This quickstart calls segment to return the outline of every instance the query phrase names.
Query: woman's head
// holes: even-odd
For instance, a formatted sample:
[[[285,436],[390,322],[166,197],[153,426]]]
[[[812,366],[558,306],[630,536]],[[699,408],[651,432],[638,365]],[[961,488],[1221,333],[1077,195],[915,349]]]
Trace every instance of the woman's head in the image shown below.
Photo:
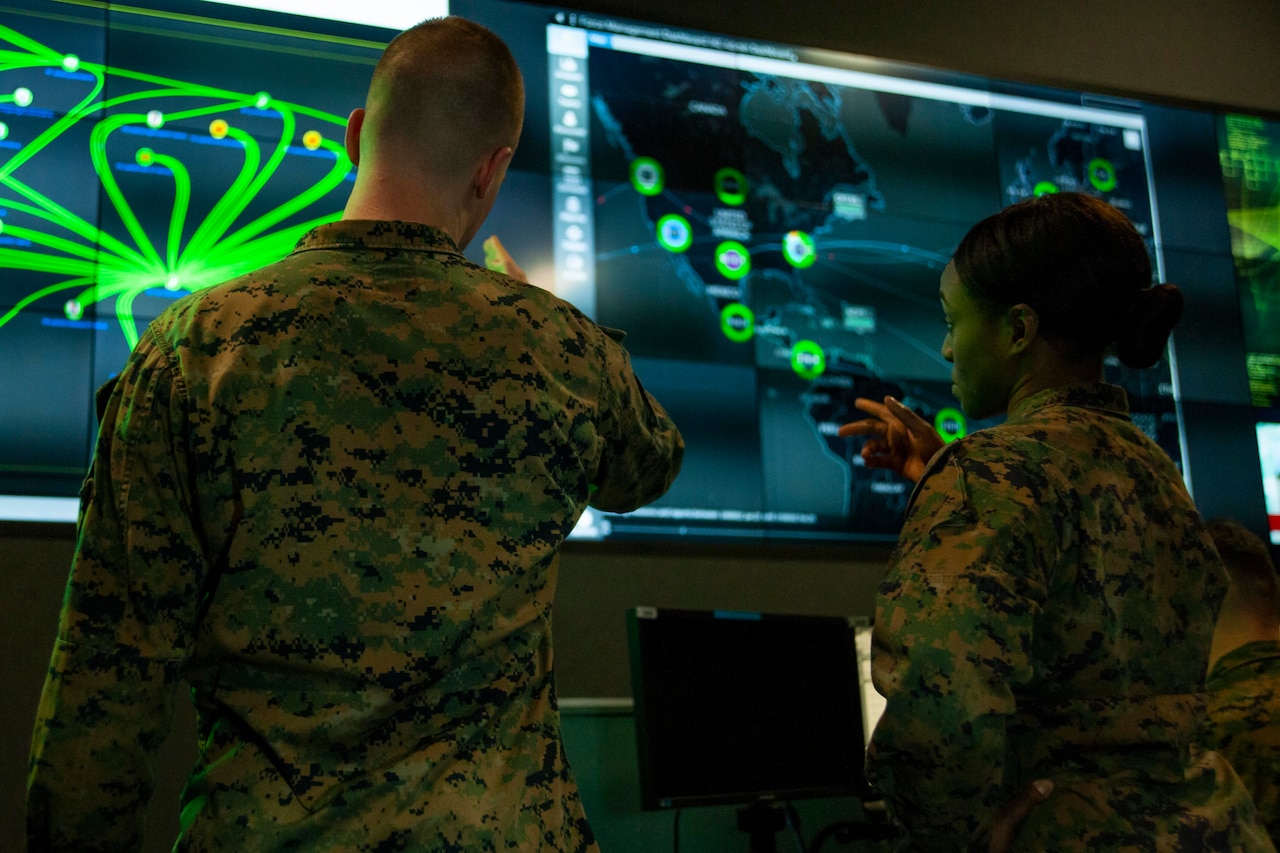
[[[1097,361],[1113,346],[1122,363],[1132,367],[1149,367],[1160,358],[1170,333],[1182,315],[1182,292],[1170,285],[1151,286],[1152,268],[1144,241],[1123,213],[1100,199],[1080,193],[1055,193],[1019,202],[976,224],[963,239],[952,259],[956,276],[975,302],[997,315],[1018,304],[1029,306],[1037,315],[1039,331],[1066,363]]]

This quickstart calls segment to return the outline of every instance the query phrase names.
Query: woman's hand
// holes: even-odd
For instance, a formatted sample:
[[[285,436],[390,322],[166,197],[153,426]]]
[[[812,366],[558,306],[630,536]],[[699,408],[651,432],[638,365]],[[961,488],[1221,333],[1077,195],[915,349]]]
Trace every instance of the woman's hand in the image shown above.
[[[920,479],[928,462],[945,443],[933,426],[893,397],[885,396],[883,404],[866,398],[857,398],[854,406],[872,417],[846,424],[839,428],[838,435],[842,437],[865,436],[866,440],[861,451],[861,456],[868,468],[889,468],[915,482]]]
[[[522,282],[529,283],[527,276],[523,270],[514,260],[502,244],[496,235],[487,238],[483,244],[486,267],[505,274]]]

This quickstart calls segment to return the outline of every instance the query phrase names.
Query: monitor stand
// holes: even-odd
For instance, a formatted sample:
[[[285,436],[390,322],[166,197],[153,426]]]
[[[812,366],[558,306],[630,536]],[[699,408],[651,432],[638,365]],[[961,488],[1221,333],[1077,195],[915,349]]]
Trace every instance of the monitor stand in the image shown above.
[[[749,834],[750,844],[750,853],[776,853],[776,834],[785,826],[786,818],[784,807],[778,802],[756,802],[737,810],[737,828]]]

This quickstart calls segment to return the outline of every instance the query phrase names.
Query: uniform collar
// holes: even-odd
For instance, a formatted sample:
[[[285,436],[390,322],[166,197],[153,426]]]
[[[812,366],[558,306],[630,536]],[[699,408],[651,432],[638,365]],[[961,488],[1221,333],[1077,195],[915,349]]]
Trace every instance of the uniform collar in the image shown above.
[[[341,220],[313,228],[304,235],[295,246],[294,252],[321,249],[372,249],[415,250],[453,254],[461,257],[461,253],[453,239],[441,229],[427,224],[404,221],[366,220]]]
[[[1103,383],[1079,383],[1042,390],[1023,400],[1010,410],[1008,420],[1012,422],[1027,420],[1042,410],[1053,407],[1066,406],[1094,409],[1116,417],[1129,418],[1129,409],[1126,392],[1119,386]]]
[[[1219,678],[1234,670],[1251,668],[1260,661],[1276,658],[1280,658],[1280,640],[1255,640],[1238,646],[1225,654],[1216,661],[1210,672],[1210,678]]]

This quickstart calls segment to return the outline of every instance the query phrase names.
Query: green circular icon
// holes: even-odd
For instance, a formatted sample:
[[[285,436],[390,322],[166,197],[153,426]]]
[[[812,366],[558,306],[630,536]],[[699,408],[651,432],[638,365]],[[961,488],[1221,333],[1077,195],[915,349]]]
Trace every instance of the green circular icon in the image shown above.
[[[1059,187],[1054,183],[1050,181],[1041,181],[1036,183],[1033,189],[1033,195],[1036,197],[1059,192]]]
[[[81,319],[84,312],[84,307],[78,300],[72,299],[65,302],[64,307],[64,313],[67,319],[74,321]]]
[[[952,407],[944,407],[937,412],[934,422],[935,428],[944,441],[948,443],[962,437],[967,434],[967,420],[961,411]]]
[[[801,340],[793,346],[791,356],[791,366],[797,375],[806,380],[814,380],[825,371],[826,362],[824,353],[820,346],[811,340]]]
[[[692,242],[692,230],[688,221],[683,217],[676,214],[668,214],[660,218],[656,225],[656,235],[659,242],[666,250],[673,252],[682,252],[688,249]]]
[[[1096,189],[1102,192],[1107,192],[1113,190],[1117,183],[1117,176],[1115,167],[1111,162],[1103,158],[1095,158],[1088,164],[1088,172],[1089,180]]]
[[[742,343],[750,341],[754,334],[754,315],[750,308],[740,303],[730,303],[723,308],[720,316],[721,328],[726,337],[735,342]]]
[[[782,249],[784,257],[792,266],[801,269],[811,266],[816,260],[816,248],[814,239],[809,234],[794,229],[783,236]]]
[[[154,162],[155,154],[153,150],[147,147],[142,147],[136,153],[136,161],[139,165],[146,166],[150,166]]]
[[[646,157],[638,157],[630,164],[630,180],[636,191],[646,196],[654,196],[660,194],[664,188],[664,170],[660,163],[652,158]]]
[[[726,241],[719,244],[716,249],[715,262],[717,268],[724,277],[733,280],[741,279],[749,273],[751,265],[749,253],[744,245],[735,241]]]
[[[732,206],[739,206],[745,202],[747,193],[747,181],[742,172],[733,168],[726,167],[719,170],[714,177],[715,192],[722,203]]]

